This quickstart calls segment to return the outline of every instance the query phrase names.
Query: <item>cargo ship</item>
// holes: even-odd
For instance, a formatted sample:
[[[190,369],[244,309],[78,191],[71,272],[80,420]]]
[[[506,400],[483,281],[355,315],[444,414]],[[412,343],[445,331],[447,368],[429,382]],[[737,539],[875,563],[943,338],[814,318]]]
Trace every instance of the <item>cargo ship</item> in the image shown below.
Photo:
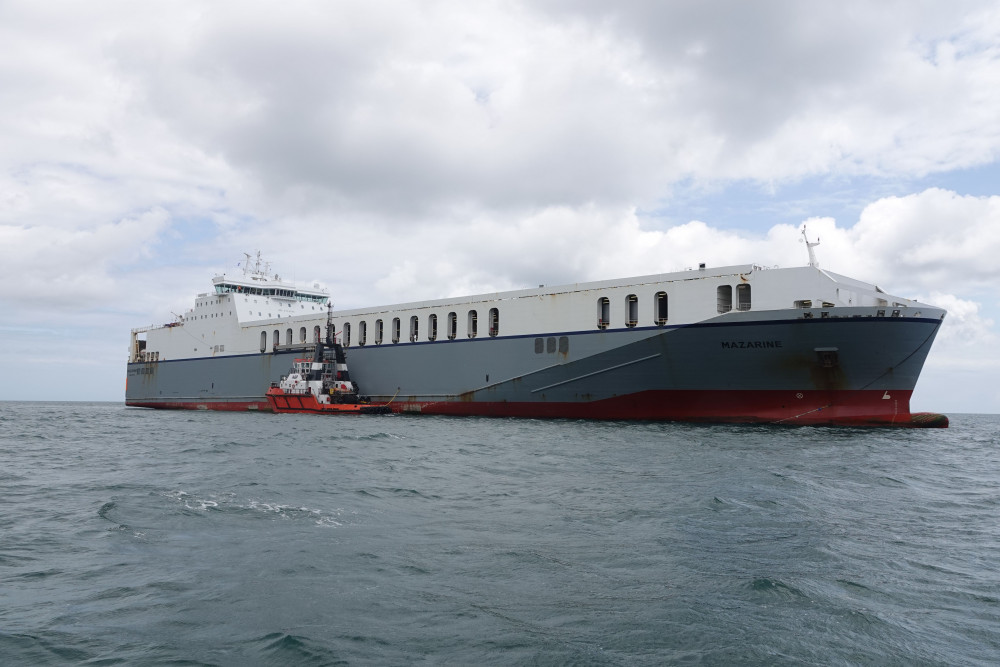
[[[373,403],[391,403],[392,411],[444,415],[798,424],[945,426],[945,416],[910,412],[910,397],[946,312],[939,307],[888,294],[877,286],[820,269],[808,238],[809,264],[801,267],[769,268],[753,264],[712,268],[702,266],[678,272],[327,312],[331,296],[317,285],[307,290],[272,275],[257,257],[249,257],[241,276],[216,275],[212,291],[197,295],[194,306],[170,324],[132,329],[126,388],[126,405],[153,408],[220,410],[271,410],[265,393],[295,362],[315,351],[329,317],[334,324],[337,340],[349,357],[351,374]]]

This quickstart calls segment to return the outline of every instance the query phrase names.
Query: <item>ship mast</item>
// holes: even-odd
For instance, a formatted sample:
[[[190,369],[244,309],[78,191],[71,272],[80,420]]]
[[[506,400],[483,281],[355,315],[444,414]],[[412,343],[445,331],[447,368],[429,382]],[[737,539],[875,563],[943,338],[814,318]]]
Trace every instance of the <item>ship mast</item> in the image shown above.
[[[809,261],[809,266],[815,268],[819,267],[813,248],[821,243],[818,237],[816,242],[809,242],[806,230],[806,226],[803,225],[801,232],[808,251]]]
[[[244,276],[248,275],[253,278],[262,279],[266,279],[270,269],[270,264],[262,259],[259,249],[255,256],[245,252],[243,253],[246,259],[244,263],[243,270]]]

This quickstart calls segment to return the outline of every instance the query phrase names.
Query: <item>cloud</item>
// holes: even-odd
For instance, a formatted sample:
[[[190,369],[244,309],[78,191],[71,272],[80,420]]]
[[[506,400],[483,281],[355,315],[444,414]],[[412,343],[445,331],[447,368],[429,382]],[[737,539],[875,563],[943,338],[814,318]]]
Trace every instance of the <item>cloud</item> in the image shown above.
[[[748,180],[765,183],[793,182],[815,174],[919,175],[991,162],[1000,150],[997,125],[1000,17],[986,4],[969,3],[963,12],[928,6],[905,12],[902,5],[805,7],[794,3],[665,3],[512,5],[508,3],[401,5],[377,3],[275,5],[238,3],[145,5],[142,12],[123,6],[101,11],[67,5],[60,20],[16,2],[5,11],[7,46],[27,70],[0,70],[7,101],[6,126],[22,178],[16,211],[31,214],[24,202],[74,201],[74,194],[47,197],[67,175],[66,164],[90,176],[69,185],[75,193],[103,191],[96,181],[119,182],[115,201],[129,202],[131,192],[156,197],[158,206],[199,194],[270,218],[294,201],[302,213],[337,202],[400,217],[407,212],[437,212],[468,203],[509,210],[587,205],[641,206],[661,200],[678,181]],[[79,204],[99,215],[107,213],[100,199]]]
[[[23,227],[0,225],[0,281],[17,288],[6,290],[2,301],[29,309],[49,310],[55,308],[77,310],[92,309],[115,298],[124,299],[123,286],[112,277],[113,268],[133,265],[149,257],[158,235],[169,223],[166,211],[155,209],[138,216],[84,230],[57,233],[43,226]]]

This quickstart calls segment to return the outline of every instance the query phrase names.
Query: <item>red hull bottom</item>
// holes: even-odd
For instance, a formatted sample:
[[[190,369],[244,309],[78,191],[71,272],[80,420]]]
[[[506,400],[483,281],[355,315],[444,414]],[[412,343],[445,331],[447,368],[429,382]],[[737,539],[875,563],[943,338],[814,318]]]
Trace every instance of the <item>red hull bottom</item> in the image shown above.
[[[948,427],[948,417],[931,413],[909,413],[910,391],[744,391],[709,390],[701,391],[662,390],[642,392],[625,396],[589,402],[508,402],[454,401],[447,402],[397,401],[391,405],[391,411],[440,415],[623,420],[652,420],[717,423],[760,423],[794,425],[890,426],[901,427]],[[225,402],[131,402],[127,404],[140,407],[222,410],[274,410],[268,401],[229,401]],[[318,412],[313,409],[301,408],[295,412]]]
[[[593,402],[563,403],[403,402],[396,411],[446,415],[475,415],[509,417],[650,420],[719,423],[757,423],[801,425],[891,426],[902,427],[947,427],[947,417],[930,413],[909,413],[910,391],[802,391],[713,391],[650,391]]]

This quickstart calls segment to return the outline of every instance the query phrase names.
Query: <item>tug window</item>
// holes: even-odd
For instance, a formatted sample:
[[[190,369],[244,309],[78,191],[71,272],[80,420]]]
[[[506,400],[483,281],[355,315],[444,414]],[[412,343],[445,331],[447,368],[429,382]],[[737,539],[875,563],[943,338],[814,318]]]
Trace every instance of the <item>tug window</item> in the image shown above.
[[[416,342],[418,338],[419,334],[419,330],[418,317],[414,315],[410,317],[409,338],[410,342]]]
[[[428,318],[428,340],[432,341],[436,340],[437,334],[437,314],[431,314]]]
[[[303,328],[300,328],[300,343],[306,343],[307,331],[305,327],[301,327]]]
[[[351,326],[349,322],[345,322],[343,326],[343,344],[346,348],[350,346]]]
[[[721,285],[717,287],[717,312],[721,314],[729,312],[732,310],[732,285]]]
[[[493,337],[497,336],[499,331],[499,313],[497,308],[491,308],[489,312],[489,335]]]
[[[654,298],[654,321],[657,326],[661,326],[665,325],[668,319],[668,299],[667,292],[657,292]]]
[[[454,340],[457,336],[457,316],[455,312],[448,312],[448,331],[447,336],[449,340]]]
[[[471,310],[468,312],[467,327],[467,332],[468,338],[475,338],[478,331],[478,316],[476,310]]]
[[[626,297],[626,327],[635,327],[638,322],[638,299],[636,295],[631,294]]]
[[[365,346],[366,342],[367,326],[366,321],[363,320],[359,322],[359,334],[358,341],[360,346]]]
[[[374,341],[376,345],[381,345],[383,341],[383,320],[378,318],[375,322],[375,337]]]
[[[267,332],[262,330],[260,338],[260,350],[262,353],[266,351],[267,341]]]
[[[397,317],[392,319],[392,329],[391,333],[392,339],[392,343],[398,343],[400,339],[400,319]]]
[[[740,311],[749,311],[751,308],[751,285],[746,283],[741,283],[736,287],[737,295],[737,309]]]
[[[598,310],[598,329],[605,329],[609,326],[610,316],[610,303],[608,297],[600,297],[597,302]]]

